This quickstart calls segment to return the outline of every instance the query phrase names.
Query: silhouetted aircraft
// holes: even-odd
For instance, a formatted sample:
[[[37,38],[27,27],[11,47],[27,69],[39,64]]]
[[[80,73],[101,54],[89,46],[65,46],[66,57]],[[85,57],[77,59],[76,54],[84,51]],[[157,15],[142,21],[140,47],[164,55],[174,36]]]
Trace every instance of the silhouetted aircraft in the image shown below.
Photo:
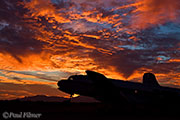
[[[92,71],[86,71],[87,75],[75,75],[71,76],[66,80],[60,80],[58,83],[59,88],[58,89],[62,91],[72,95],[75,94],[80,94],[80,95],[92,97],[100,101],[108,103],[112,103],[117,104],[117,103],[124,104],[128,103],[137,104],[175,104],[180,102],[180,89],[175,88],[165,87],[159,85],[154,74],[150,73],[145,73],[143,77],[143,83],[139,83],[120,80],[118,80],[107,78],[102,74]]]

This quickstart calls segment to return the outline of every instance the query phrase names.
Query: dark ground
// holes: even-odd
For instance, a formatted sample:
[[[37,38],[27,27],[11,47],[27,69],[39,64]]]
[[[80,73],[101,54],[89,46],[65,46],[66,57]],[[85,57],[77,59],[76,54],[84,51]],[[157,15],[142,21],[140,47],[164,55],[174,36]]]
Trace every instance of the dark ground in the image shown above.
[[[30,117],[33,119],[44,120],[42,119],[51,120],[102,120],[180,120],[180,111],[179,106],[175,105],[168,106],[154,107],[150,105],[145,107],[141,106],[131,107],[129,107],[125,105],[114,105],[99,103],[78,103],[58,102],[37,102],[21,101],[16,100],[12,101],[0,101],[0,120],[4,119],[2,114],[6,111],[9,115],[11,113],[10,112],[19,114],[21,112],[26,113],[28,112],[37,114],[39,113],[43,115],[38,118],[34,118]],[[15,120],[17,120],[18,119],[11,116],[7,119],[11,118]],[[24,118],[21,117],[20,119],[31,119],[26,117]]]

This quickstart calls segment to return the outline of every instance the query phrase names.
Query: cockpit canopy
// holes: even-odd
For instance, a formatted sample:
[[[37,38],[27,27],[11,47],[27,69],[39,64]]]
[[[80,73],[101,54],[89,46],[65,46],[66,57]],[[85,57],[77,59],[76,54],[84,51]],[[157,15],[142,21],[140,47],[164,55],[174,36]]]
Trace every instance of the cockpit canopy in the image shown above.
[[[75,75],[71,76],[67,79],[70,80],[77,81],[87,79],[87,77],[83,75]]]
[[[68,79],[68,80],[73,81],[86,82],[91,82],[88,78],[88,76],[86,75],[72,75],[74,76],[70,76]]]

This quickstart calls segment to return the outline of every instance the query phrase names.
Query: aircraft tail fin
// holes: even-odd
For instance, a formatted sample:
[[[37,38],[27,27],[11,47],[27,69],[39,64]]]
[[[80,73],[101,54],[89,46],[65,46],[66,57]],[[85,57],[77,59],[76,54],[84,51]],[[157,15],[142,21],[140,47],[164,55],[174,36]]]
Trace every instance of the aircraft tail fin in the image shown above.
[[[155,75],[151,73],[145,73],[143,77],[143,84],[144,84],[148,86],[160,86],[157,80],[156,79]]]

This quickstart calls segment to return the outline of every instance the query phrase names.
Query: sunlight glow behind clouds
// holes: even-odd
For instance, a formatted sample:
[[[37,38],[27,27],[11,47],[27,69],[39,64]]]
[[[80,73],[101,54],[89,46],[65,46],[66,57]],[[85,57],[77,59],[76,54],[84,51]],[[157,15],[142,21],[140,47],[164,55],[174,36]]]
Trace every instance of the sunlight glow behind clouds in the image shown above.
[[[56,87],[56,81],[62,78],[67,77],[72,74],[84,74],[85,69],[92,70],[103,73],[109,77],[114,78],[136,81],[141,81],[141,78],[144,72],[155,72],[162,84],[180,85],[179,75],[180,73],[179,69],[180,51],[179,20],[179,1],[175,0],[169,4],[170,0],[165,0],[165,2],[155,2],[155,0],[101,0],[56,0],[52,2],[51,0],[24,0],[20,1],[2,0],[0,5],[3,10],[0,13],[2,17],[0,17],[0,67],[1,71],[0,75],[3,83],[24,84],[32,83],[35,84],[48,85]],[[11,71],[11,75],[6,72],[2,72],[3,70],[7,71]],[[8,15],[11,14],[11,19]]]

